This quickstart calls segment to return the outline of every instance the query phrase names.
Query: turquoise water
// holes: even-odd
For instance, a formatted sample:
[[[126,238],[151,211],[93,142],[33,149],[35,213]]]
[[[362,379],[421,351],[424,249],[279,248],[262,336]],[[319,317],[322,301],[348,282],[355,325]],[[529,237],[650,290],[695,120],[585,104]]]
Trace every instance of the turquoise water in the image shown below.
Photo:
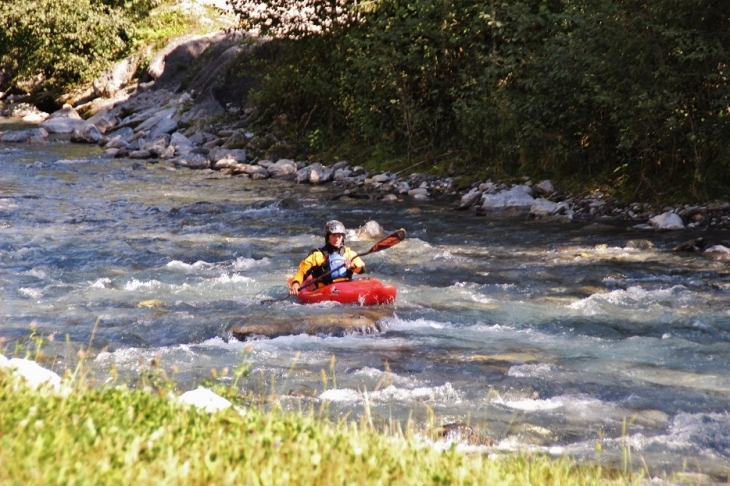
[[[129,382],[157,356],[186,389],[199,385],[212,373],[247,362],[252,372],[244,385],[259,392],[276,394],[286,408],[326,404],[333,415],[359,418],[367,409],[375,421],[468,423],[495,442],[485,452],[528,450],[570,454],[619,467],[628,447],[635,467],[657,477],[676,471],[702,472],[723,479],[730,459],[730,377],[730,273],[725,262],[667,251],[675,244],[698,235],[686,232],[656,233],[602,225],[549,225],[526,221],[494,221],[435,202],[390,203],[337,199],[342,189],[233,178],[209,171],[176,170],[167,163],[154,164],[99,158],[99,148],[58,142],[44,146],[0,145],[0,334],[8,353],[36,327],[38,333],[56,339],[46,347],[58,372],[73,363],[77,348],[91,343],[94,368],[102,378],[113,365]],[[398,301],[375,311],[383,333],[340,337],[295,335],[241,342],[231,336],[231,327],[249,324],[271,326],[302,320],[327,321],[368,311],[357,307],[332,304],[301,306],[292,299],[262,306],[262,300],[286,296],[285,282],[302,257],[322,243],[321,228],[327,219],[339,219],[352,229],[374,219],[388,232],[404,227],[409,237],[397,246],[366,257],[369,275],[399,287]],[[624,248],[627,240],[650,239],[657,247],[649,252]],[[350,234],[348,244],[361,253],[373,245]],[[726,233],[700,233],[713,244],[729,238]]]

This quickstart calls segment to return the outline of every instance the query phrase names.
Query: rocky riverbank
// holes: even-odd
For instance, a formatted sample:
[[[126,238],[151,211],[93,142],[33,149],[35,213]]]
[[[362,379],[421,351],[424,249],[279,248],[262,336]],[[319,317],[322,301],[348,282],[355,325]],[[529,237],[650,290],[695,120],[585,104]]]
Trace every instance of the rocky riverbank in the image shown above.
[[[445,200],[453,203],[455,210],[471,211],[489,218],[528,218],[532,220],[566,224],[591,222],[632,227],[637,230],[730,229],[730,202],[718,201],[701,204],[676,204],[661,207],[641,202],[625,203],[596,192],[583,196],[562,193],[553,182],[525,180],[521,183],[509,185],[495,181],[476,181],[466,189],[457,189],[453,178],[445,178],[416,173],[374,173],[343,160],[330,165],[298,159],[296,147],[270,132],[255,133],[249,128],[254,109],[247,96],[253,84],[244,77],[234,75],[251,51],[251,42],[236,34],[215,33],[201,37],[178,39],[155,56],[140,81],[132,81],[132,75],[139,67],[137,58],[126,59],[100,77],[89,90],[72,105],[68,104],[54,113],[43,113],[20,97],[8,96],[0,107],[4,116],[18,117],[37,126],[29,129],[0,132],[0,142],[42,144],[57,141],[97,144],[104,148],[103,157],[128,159],[133,163],[168,164],[172,167],[223,172],[233,177],[257,179],[286,179],[298,184],[332,184],[343,189],[337,197],[368,198],[386,204],[411,199],[416,201]],[[730,243],[725,241],[708,242],[695,238],[676,249],[709,251],[716,258],[730,258]],[[188,71],[190,65],[197,74],[191,77]]]

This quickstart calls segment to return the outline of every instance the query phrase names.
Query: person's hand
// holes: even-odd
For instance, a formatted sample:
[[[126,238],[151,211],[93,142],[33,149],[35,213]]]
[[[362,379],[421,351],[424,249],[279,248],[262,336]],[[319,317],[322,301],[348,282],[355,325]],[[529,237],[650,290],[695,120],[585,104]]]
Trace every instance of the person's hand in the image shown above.
[[[290,286],[290,294],[293,295],[297,295],[299,292],[300,286],[299,282],[293,282]]]
[[[354,267],[354,265],[351,259],[347,258],[345,260],[345,268],[349,270],[352,270]]]

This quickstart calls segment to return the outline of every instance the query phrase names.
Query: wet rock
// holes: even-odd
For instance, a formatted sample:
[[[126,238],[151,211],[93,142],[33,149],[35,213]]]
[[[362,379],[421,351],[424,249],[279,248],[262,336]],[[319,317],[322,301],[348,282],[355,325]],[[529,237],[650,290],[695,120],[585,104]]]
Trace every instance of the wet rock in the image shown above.
[[[684,224],[680,216],[673,212],[668,211],[654,217],[649,220],[649,224],[656,230],[675,230],[684,229]]]
[[[475,428],[466,424],[460,423],[453,423],[451,424],[447,424],[437,430],[437,434],[441,439],[475,446],[494,446],[495,442],[490,438],[482,434]]]
[[[42,128],[27,129],[29,130],[16,131],[0,132],[0,142],[21,143],[28,142],[30,139],[39,137],[44,139],[48,136],[48,132]]]
[[[191,153],[187,156],[179,158],[175,163],[176,165],[193,169],[200,170],[205,169],[209,167],[209,162],[206,157],[200,154]]]
[[[723,211],[729,209],[730,209],[730,203],[722,201],[717,201],[715,202],[709,203],[707,206],[707,210],[712,212],[719,211]]]
[[[293,160],[287,159],[280,159],[275,163],[268,167],[267,169],[269,173],[270,177],[278,179],[289,179],[294,178],[297,171],[297,164]]]
[[[702,256],[715,260],[730,260],[730,248],[722,245],[715,245],[708,248],[703,251]]]
[[[385,236],[385,231],[381,225],[375,221],[370,220],[362,226],[358,228],[355,232],[358,238],[362,240],[378,240]]]
[[[281,200],[277,203],[277,207],[281,209],[298,209],[302,207],[301,202],[295,198],[289,197],[290,198],[285,198]]]
[[[482,200],[481,209],[484,213],[503,210],[510,208],[525,208],[524,214],[528,213],[535,201],[532,195],[532,190],[529,186],[518,185],[509,190],[500,192],[495,194],[484,194]]]
[[[66,134],[70,133],[82,126],[85,122],[80,119],[58,117],[54,118],[50,118],[41,123],[39,126],[45,129],[48,133],[59,134]]]
[[[655,248],[655,244],[650,241],[645,239],[633,239],[626,242],[623,248],[642,250],[650,250]]]
[[[429,193],[428,189],[423,187],[419,187],[419,188],[412,189],[407,192],[408,196],[415,198],[420,197],[428,197]]]
[[[534,200],[534,201],[530,208],[529,215],[535,217],[540,218],[549,216],[555,214],[559,208],[559,204],[542,198],[539,198]]]
[[[535,193],[539,195],[549,195],[555,192],[555,188],[551,180],[545,180],[533,186],[532,186]]]
[[[243,168],[243,172],[250,176],[251,178],[256,180],[265,179],[271,177],[267,169],[259,165],[247,165]]]
[[[383,311],[373,310],[342,311],[332,315],[286,316],[278,316],[268,312],[247,317],[245,322],[234,322],[230,329],[231,336],[239,340],[246,340],[304,334],[340,337],[355,334],[363,335],[378,333],[384,330],[386,326],[383,318],[388,314]]]
[[[214,413],[231,407],[232,403],[228,400],[218,395],[212,391],[206,388],[201,387],[184,393],[176,400],[182,404],[201,408],[210,413]]]
[[[455,209],[460,210],[465,210],[471,207],[478,201],[479,201],[482,195],[482,191],[477,190],[479,189],[474,189],[468,193],[461,197],[461,198]]]
[[[703,237],[698,237],[680,244],[672,248],[672,252],[673,251],[694,252],[703,249],[706,245],[705,241]]]
[[[86,123],[74,130],[70,140],[75,143],[90,143],[95,144],[99,142],[102,138],[102,134],[98,128],[94,124]]]

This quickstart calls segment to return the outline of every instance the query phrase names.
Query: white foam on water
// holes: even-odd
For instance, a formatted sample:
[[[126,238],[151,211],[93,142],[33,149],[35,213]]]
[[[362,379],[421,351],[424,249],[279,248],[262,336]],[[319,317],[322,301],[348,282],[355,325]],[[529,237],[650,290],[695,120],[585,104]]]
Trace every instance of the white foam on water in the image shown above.
[[[227,275],[229,274],[223,274],[213,280],[214,284],[246,283],[255,282],[252,278],[237,274]]]
[[[20,288],[18,291],[21,295],[35,299],[39,299],[43,297],[43,294],[41,290],[29,288]]]
[[[166,267],[171,269],[180,270],[187,272],[195,272],[201,269],[208,269],[213,267],[214,265],[204,261],[198,261],[192,264],[188,264],[181,261],[175,260],[167,263]]]
[[[432,260],[442,260],[451,262],[458,261],[464,261],[467,259],[457,257],[453,255],[450,251],[446,250],[443,251],[435,254],[432,258]]]
[[[259,260],[253,259],[254,258],[239,257],[234,261],[232,265],[233,269],[237,271],[248,270],[253,268],[257,268],[270,265],[270,260],[267,256]]]
[[[528,399],[512,400],[505,400],[499,396],[493,402],[493,403],[502,405],[512,409],[533,412],[537,411],[554,410],[564,407],[564,401],[560,398],[552,398],[544,400],[537,399],[537,400]]]
[[[422,318],[414,320],[403,320],[396,316],[395,317],[386,319],[389,329],[398,330],[407,330],[428,328],[433,329],[442,329],[452,327],[450,323],[442,323]]]
[[[45,278],[48,276],[47,275],[46,271],[36,268],[34,268],[23,273],[25,275],[31,276],[43,279],[41,278]]]
[[[449,382],[441,386],[431,387],[403,388],[390,385],[382,389],[370,391],[363,390],[363,391],[351,389],[329,390],[322,393],[319,398],[325,400],[347,403],[359,402],[367,399],[373,403],[389,403],[396,402],[408,405],[426,402],[454,402],[459,403],[461,400],[461,395]]]
[[[352,374],[352,377],[357,378],[367,378],[374,382],[380,382],[392,384],[403,387],[414,387],[420,383],[419,380],[409,377],[400,376],[394,373],[376,369],[371,367],[365,367]]]
[[[666,289],[645,290],[641,287],[635,286],[606,293],[592,295],[586,298],[567,305],[567,308],[578,311],[580,315],[590,316],[610,313],[616,309],[625,309],[650,315],[667,310],[698,305],[699,301],[704,299],[680,284]]]
[[[319,395],[319,399],[333,402],[348,403],[359,402],[363,400],[363,396],[360,392],[350,389],[335,389],[331,390],[328,390]]]
[[[520,378],[531,377],[531,378],[538,377],[546,377],[551,376],[554,372],[553,365],[546,363],[541,363],[537,364],[527,364],[511,366],[507,372],[507,376]]]
[[[142,289],[145,290],[154,290],[158,289],[162,286],[161,282],[155,280],[145,281],[141,281],[133,278],[133,279],[125,284],[123,288],[124,291],[134,291]]]
[[[95,357],[94,361],[104,366],[117,365],[130,368],[137,371],[148,367],[152,358],[162,358],[162,363],[163,367],[167,367],[170,363],[166,362],[164,358],[174,356],[173,365],[184,357],[186,362],[193,363],[198,358],[198,354],[189,346],[184,344],[169,347],[151,348],[125,348],[112,351],[102,351]]]
[[[111,284],[112,282],[110,278],[100,278],[90,284],[90,288],[104,289],[108,288]]]

